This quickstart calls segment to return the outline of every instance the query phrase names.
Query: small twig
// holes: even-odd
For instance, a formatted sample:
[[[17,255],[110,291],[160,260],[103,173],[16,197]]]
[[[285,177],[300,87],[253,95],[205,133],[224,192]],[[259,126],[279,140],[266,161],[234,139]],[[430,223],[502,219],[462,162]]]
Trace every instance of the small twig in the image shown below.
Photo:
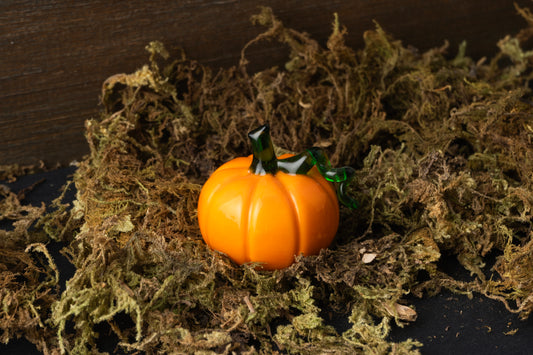
[[[255,313],[256,311],[253,305],[250,300],[248,295],[243,298],[243,299],[249,310],[251,314]]]

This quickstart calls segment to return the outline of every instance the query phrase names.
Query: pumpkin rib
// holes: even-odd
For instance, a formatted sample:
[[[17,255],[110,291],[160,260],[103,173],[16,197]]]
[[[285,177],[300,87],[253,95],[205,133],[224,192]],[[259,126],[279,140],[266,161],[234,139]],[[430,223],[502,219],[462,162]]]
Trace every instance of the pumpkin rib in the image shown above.
[[[216,169],[215,173],[217,171],[232,169],[243,169],[243,168],[248,170],[250,165],[252,161],[252,157],[251,155],[247,157],[239,157],[229,161],[225,163],[217,169]]]
[[[298,208],[298,204],[294,196],[290,190],[286,187],[284,183],[275,176],[273,180],[274,180],[276,184],[280,187],[286,197],[287,196],[291,198],[286,198],[289,202],[293,216],[292,221],[294,222],[296,235],[297,235],[295,247],[295,252],[300,254],[301,238],[302,238],[300,224],[300,214]],[[280,174],[285,174],[281,172]]]
[[[204,229],[206,231],[202,235],[206,243],[210,246],[212,242],[210,237],[209,228],[210,215],[212,210],[209,208],[204,208],[199,204],[198,210],[201,210],[203,223],[199,226],[201,226],[200,230]],[[203,197],[201,193],[200,197],[200,201],[203,201],[203,204],[209,206],[213,197],[216,192],[222,188],[222,185],[217,185],[210,191],[208,191],[207,197]],[[198,212],[198,217],[200,220],[200,215]],[[201,191],[204,193],[206,191]]]
[[[331,183],[324,179],[322,179],[322,177],[318,171],[317,172],[318,176],[314,174],[310,176],[321,188],[323,192],[327,195],[332,205],[336,205],[338,202],[335,190],[332,188]]]
[[[236,173],[243,170],[244,168],[242,167],[227,167],[223,169],[219,169],[212,174],[212,176],[217,176],[223,174],[230,174],[230,172]],[[241,176],[247,176],[248,172],[249,171],[245,170],[244,171],[242,174],[238,174]]]
[[[271,174],[257,176],[258,182],[253,196],[252,196],[250,208],[251,217],[250,222],[254,223],[249,226],[248,231],[249,253],[251,261],[258,262],[263,264],[262,268],[266,270],[278,269],[288,266],[294,262],[294,256],[296,252],[295,246],[298,242],[298,238],[296,233],[299,226],[294,224],[295,218],[295,211],[291,200],[284,187],[277,180],[279,178]]]
[[[244,223],[243,228],[241,228],[242,233],[243,247],[243,254],[245,258],[245,263],[251,262],[250,253],[249,238],[248,234],[249,232],[248,228],[253,214],[253,211],[251,202],[253,200],[258,182],[259,182],[257,178],[256,180],[252,174],[247,176],[252,182],[250,183],[249,192],[246,199],[243,203],[243,209],[241,217],[241,223]]]
[[[245,172],[242,174],[237,174],[241,168],[225,168],[227,169],[218,170],[213,173],[210,179],[213,181],[217,181],[217,185],[210,190],[209,193],[208,198],[206,202],[209,205],[212,198],[221,187],[225,186],[227,182],[237,179],[245,179],[249,176],[247,172]]]
[[[213,183],[213,176],[217,176],[215,178],[216,180],[221,179],[221,181],[213,185],[213,186],[205,184],[203,190],[200,195],[201,200],[203,200],[202,204],[206,206],[210,205],[213,198],[222,190],[226,187],[227,183],[231,181],[236,179],[245,180],[250,176],[246,171],[245,174],[238,174],[236,177],[236,171],[231,174],[233,172],[226,169],[221,170],[223,171],[218,170],[213,173],[210,179]],[[212,244],[210,229],[211,221],[211,217],[210,217],[212,210],[209,208],[205,208],[202,206],[198,206],[198,210],[202,210],[203,217],[202,218],[203,222],[202,224],[205,229],[204,237],[205,241],[208,245]],[[234,170],[240,170],[237,168],[228,168]],[[208,194],[204,196],[202,196],[203,194]],[[204,189],[208,186],[206,190]]]
[[[319,177],[310,175],[291,176],[291,174],[283,174],[280,178],[292,195],[297,207],[295,212],[299,215],[300,241],[298,254],[311,255],[317,253],[320,249],[328,246],[323,243],[325,236],[331,236],[325,239],[330,241],[335,236],[331,234],[331,228],[328,227],[330,218],[334,216],[338,220],[338,206],[337,201],[327,197],[328,193],[325,189],[332,189],[327,184],[325,185],[318,181]],[[318,209],[308,210],[307,203],[301,203],[305,200],[312,204],[317,201],[316,198],[320,201],[319,205],[326,209],[325,215],[320,213]],[[298,183],[292,179],[300,179]],[[316,239],[318,235],[322,237]],[[321,219],[327,217],[326,220]],[[318,230],[322,231],[319,234]]]

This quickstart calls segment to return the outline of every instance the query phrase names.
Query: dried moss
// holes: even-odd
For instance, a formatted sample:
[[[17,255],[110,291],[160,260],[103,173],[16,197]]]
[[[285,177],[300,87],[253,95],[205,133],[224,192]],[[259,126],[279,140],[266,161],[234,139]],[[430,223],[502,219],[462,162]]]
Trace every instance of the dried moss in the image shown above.
[[[392,344],[388,339],[392,321],[401,326],[416,320],[416,311],[407,303],[405,295],[434,295],[444,288],[463,293],[477,292],[504,302],[510,310],[527,319],[533,309],[532,207],[533,122],[531,98],[531,53],[520,46],[533,32],[529,29],[499,42],[500,53],[491,60],[474,61],[466,56],[466,44],[462,44],[455,59],[446,58],[447,45],[420,54],[390,37],[379,25],[364,34],[365,47],[356,51],[344,45],[345,30],[335,16],[333,30],[325,49],[305,34],[287,28],[266,8],[252,19],[267,30],[243,48],[240,66],[216,71],[184,56],[173,59],[160,43],[149,44],[150,62],[134,73],[112,76],[102,85],[103,114],[85,124],[91,154],[81,162],[73,180],[78,192],[72,210],[57,202],[55,212],[42,218],[35,229],[65,243],[76,272],[60,295],[46,290],[57,286],[56,269],[43,244],[36,244],[26,229],[44,210],[24,215],[12,194],[5,197],[17,227],[10,235],[13,260],[26,260],[22,270],[38,270],[39,276],[34,275],[25,296],[46,298],[40,316],[30,313],[35,298],[19,309],[25,321],[8,323],[2,341],[24,334],[34,342],[49,338],[54,351],[73,353],[99,352],[98,328],[105,323],[119,339],[119,347],[126,352],[167,353],[270,353],[278,351],[292,353],[417,353],[421,343],[411,340]],[[357,211],[342,209],[340,229],[333,246],[317,256],[301,257],[289,268],[272,272],[256,270],[253,265],[237,266],[224,256],[209,250],[202,241],[196,219],[196,206],[200,188],[214,169],[231,158],[248,154],[247,131],[269,121],[277,150],[298,152],[315,144],[327,150],[333,165],[352,165],[358,172],[350,191],[362,205]],[[284,68],[273,67],[254,74],[247,71],[246,49],[268,39],[286,43],[291,53]],[[443,254],[453,254],[472,275],[471,281],[459,281],[444,273],[437,264]],[[351,327],[341,334],[327,321],[326,310],[346,315]],[[4,281],[20,267],[18,261],[2,265]],[[489,253],[498,255],[492,272],[485,258]],[[37,267],[26,249],[44,257]],[[14,290],[20,281],[12,278],[3,282]],[[531,24],[533,19],[528,10],[519,9]],[[7,320],[11,313],[3,311],[0,320]],[[430,275],[424,282],[418,275]]]
[[[0,252],[0,341],[5,344],[11,339],[24,337],[33,343],[45,353],[59,344],[54,340],[55,331],[49,326],[50,310],[52,303],[58,300],[59,288],[59,277],[57,267],[45,244],[49,239],[44,233],[35,231],[32,226],[39,223],[45,212],[44,204],[40,206],[25,205],[20,202],[24,197],[24,191],[15,194],[5,185],[0,184]]]
[[[0,181],[5,181],[12,182],[16,181],[17,177],[48,170],[48,169],[42,161],[37,165],[24,165],[14,164],[4,165],[0,165]]]

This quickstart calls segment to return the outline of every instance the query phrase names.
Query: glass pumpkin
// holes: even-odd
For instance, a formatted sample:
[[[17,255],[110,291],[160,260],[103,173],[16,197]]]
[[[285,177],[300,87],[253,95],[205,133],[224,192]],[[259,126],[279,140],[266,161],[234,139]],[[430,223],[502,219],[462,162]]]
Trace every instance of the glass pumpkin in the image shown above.
[[[224,164],[212,174],[201,190],[198,206],[198,219],[201,233],[206,244],[213,249],[225,254],[238,264],[253,262],[261,263],[261,267],[268,270],[284,268],[292,264],[298,254],[312,255],[329,246],[336,234],[339,221],[339,207],[335,187],[322,175],[329,176],[329,181],[345,181],[354,171],[350,168],[331,169],[323,164],[317,164],[317,159],[323,162],[325,158],[317,151],[308,151],[304,154],[275,156],[268,125],[264,125],[248,134],[252,143],[253,154],[247,157],[239,157]],[[342,186],[337,192],[342,193]]]

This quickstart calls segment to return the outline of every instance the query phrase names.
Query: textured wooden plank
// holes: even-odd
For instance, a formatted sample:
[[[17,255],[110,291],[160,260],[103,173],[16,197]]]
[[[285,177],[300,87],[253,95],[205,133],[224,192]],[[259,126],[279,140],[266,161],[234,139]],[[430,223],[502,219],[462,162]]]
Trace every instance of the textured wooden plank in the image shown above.
[[[83,135],[83,126],[85,119],[98,116],[98,97],[101,83],[112,74],[132,71],[146,62],[145,45],[152,40],[162,40],[173,54],[180,46],[193,58],[214,66],[227,66],[237,64],[241,47],[261,30],[250,25],[249,17],[257,11],[257,2],[253,0],[233,0],[145,1],[135,0],[116,2],[102,1],[27,0],[0,2],[0,145],[0,163],[34,163],[42,159],[49,164],[79,159],[88,151]],[[514,33],[526,24],[516,14],[512,0],[418,0],[350,0],[312,1],[278,0],[262,2],[271,7],[287,26],[309,33],[323,44],[331,29],[332,14],[338,11],[341,21],[349,29],[348,44],[356,48],[361,46],[363,31],[373,27],[372,20],[376,20],[387,30],[406,43],[424,49],[441,45],[445,39],[450,40],[453,50],[463,38],[469,42],[468,54],[476,58],[494,53],[496,41],[508,33]],[[262,48],[255,46],[247,53],[253,68],[258,69],[283,62],[285,53],[281,45],[271,44]],[[523,0],[517,2],[526,7],[531,2]]]

